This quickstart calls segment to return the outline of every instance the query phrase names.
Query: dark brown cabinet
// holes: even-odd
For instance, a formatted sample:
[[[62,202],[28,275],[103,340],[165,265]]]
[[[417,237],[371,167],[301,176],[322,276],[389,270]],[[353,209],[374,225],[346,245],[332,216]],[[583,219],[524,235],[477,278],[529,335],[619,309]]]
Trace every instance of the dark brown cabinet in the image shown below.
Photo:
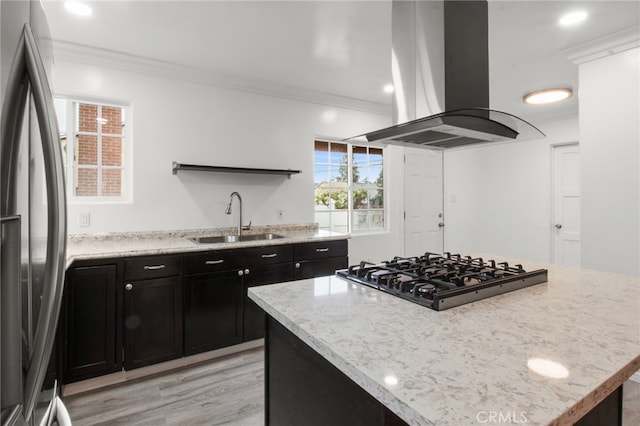
[[[247,249],[246,260],[248,265],[243,272],[243,341],[249,341],[265,337],[265,312],[254,302],[248,296],[248,287],[264,285],[293,280],[292,260],[292,245],[282,245],[280,246],[270,246],[251,249]]]
[[[348,267],[348,245],[347,240],[338,240],[334,241],[313,242],[297,244],[293,246],[294,266],[294,279],[304,279],[329,275],[333,275],[337,269],[343,269]]]
[[[208,272],[184,276],[185,307],[184,318],[185,355],[190,355],[239,343],[242,339],[242,278],[237,269],[231,269],[215,272]],[[201,258],[204,270],[208,266],[229,264],[228,254],[211,253],[209,256],[195,255],[194,258]],[[196,262],[186,254],[185,259],[187,264]],[[202,271],[202,269],[197,269],[190,272]],[[214,263],[223,260],[223,262]]]
[[[180,357],[183,355],[183,312],[182,297],[181,256],[154,256],[150,257],[132,258],[125,260],[124,307],[124,369],[132,369]]]
[[[243,249],[214,251],[185,255],[184,261],[185,321],[185,354],[190,355],[264,337],[264,312],[252,301],[247,297],[247,288],[253,286],[291,280],[293,275],[292,270],[292,245],[274,245],[270,246]]]
[[[114,372],[121,369],[121,346],[118,339],[120,336],[116,295],[117,275],[117,264],[106,264],[72,268],[67,271],[63,306],[61,318],[62,330],[63,377],[66,383]]]
[[[347,267],[347,240],[294,244],[286,244],[197,252],[180,255],[139,256],[124,258],[77,261],[68,269],[58,336],[64,384],[127,369],[131,369],[262,338],[265,332],[265,312],[247,296],[249,287],[333,274],[335,270]]]

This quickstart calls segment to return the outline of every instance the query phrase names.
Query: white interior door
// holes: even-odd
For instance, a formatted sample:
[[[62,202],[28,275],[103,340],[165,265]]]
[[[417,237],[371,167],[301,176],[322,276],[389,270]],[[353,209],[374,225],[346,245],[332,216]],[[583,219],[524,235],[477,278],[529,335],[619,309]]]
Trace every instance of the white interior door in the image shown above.
[[[581,266],[581,243],[580,230],[581,226],[580,197],[580,172],[579,149],[578,144],[557,146],[553,148],[553,222],[552,232],[553,250],[553,263],[576,266]]]
[[[443,249],[444,224],[443,211],[443,160],[442,151],[414,148],[405,148],[404,201],[405,218],[404,223],[404,256],[414,256],[423,254],[427,252],[442,253]]]

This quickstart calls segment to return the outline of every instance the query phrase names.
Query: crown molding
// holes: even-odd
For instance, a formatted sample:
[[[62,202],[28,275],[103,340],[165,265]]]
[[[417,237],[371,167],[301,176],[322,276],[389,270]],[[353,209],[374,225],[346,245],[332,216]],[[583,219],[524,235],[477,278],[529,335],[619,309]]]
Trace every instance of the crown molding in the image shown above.
[[[350,109],[370,113],[390,116],[392,106],[318,91],[283,85],[262,80],[238,76],[144,57],[80,44],[57,40],[53,40],[54,58],[72,62],[136,73],[143,73],[159,77],[247,92],[254,94],[328,106]]]
[[[603,58],[618,53],[635,48],[640,47],[640,29],[637,25],[623,30],[561,51],[566,57],[577,65]]]

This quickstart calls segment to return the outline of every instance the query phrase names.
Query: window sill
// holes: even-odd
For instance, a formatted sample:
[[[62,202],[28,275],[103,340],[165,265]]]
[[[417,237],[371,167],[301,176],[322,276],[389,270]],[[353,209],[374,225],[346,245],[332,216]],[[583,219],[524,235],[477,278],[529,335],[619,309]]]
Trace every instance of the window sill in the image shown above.
[[[132,200],[128,198],[120,198],[114,199],[100,198],[88,197],[86,198],[74,198],[67,201],[68,205],[120,205],[133,204]]]

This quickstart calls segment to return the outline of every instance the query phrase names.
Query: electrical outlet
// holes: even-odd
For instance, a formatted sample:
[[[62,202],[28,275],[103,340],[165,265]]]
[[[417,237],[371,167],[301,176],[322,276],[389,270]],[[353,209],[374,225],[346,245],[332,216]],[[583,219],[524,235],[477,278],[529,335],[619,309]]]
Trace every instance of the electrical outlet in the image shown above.
[[[79,216],[79,227],[90,227],[90,213],[86,212],[87,213],[80,213]]]
[[[280,221],[282,221],[284,217],[284,215],[283,210],[279,209],[277,211],[277,219]]]

